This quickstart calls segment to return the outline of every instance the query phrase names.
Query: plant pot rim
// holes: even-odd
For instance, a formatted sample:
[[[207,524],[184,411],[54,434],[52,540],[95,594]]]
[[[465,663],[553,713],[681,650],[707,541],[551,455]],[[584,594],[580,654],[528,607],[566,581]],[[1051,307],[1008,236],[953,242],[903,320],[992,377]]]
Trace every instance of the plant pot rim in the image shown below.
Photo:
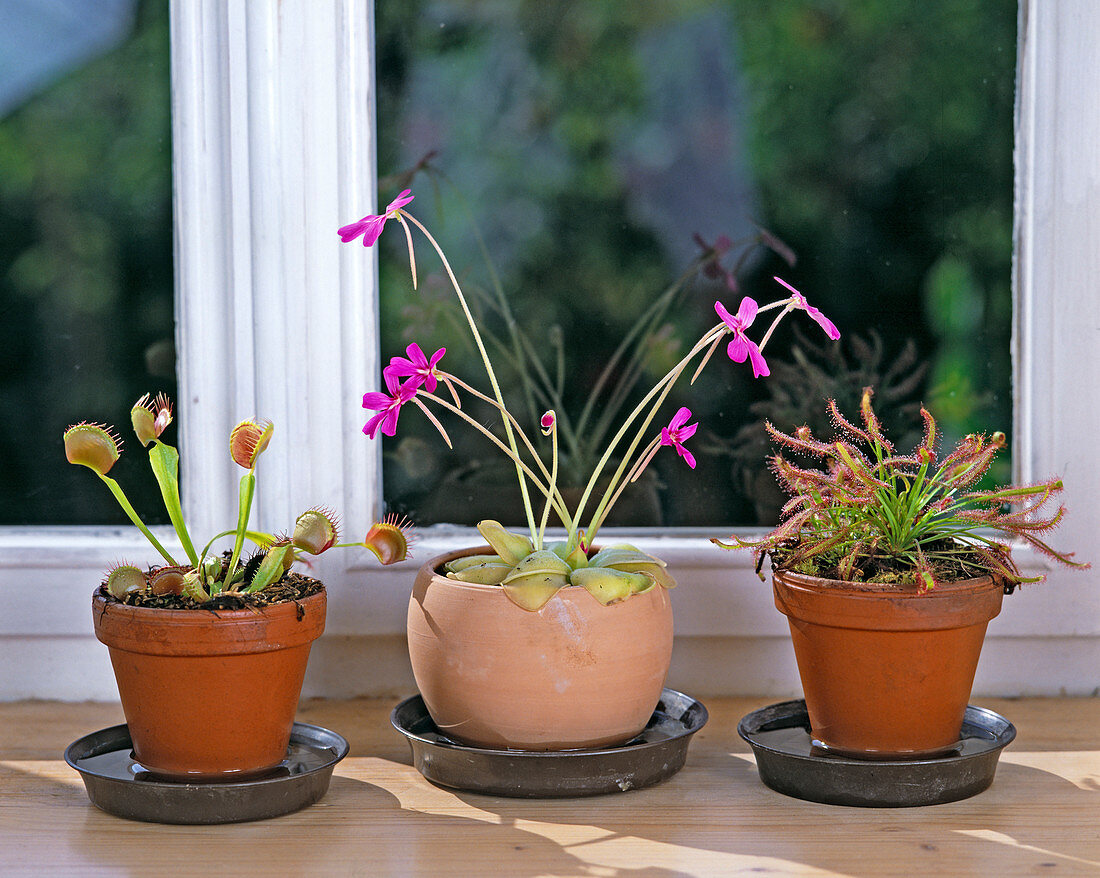
[[[319,591],[300,599],[282,601],[250,609],[230,610],[164,608],[131,606],[103,594],[99,587],[91,596],[95,637],[109,647],[140,653],[158,655],[226,655],[286,649],[312,642],[324,632],[327,603],[327,593],[323,585]]]
[[[958,627],[987,622],[999,614],[1004,593],[1001,583],[991,576],[938,584],[934,590],[920,592],[913,583],[904,588],[887,584],[851,583],[780,570],[775,570],[772,579],[775,607],[790,619],[838,628],[904,631],[927,630]]]
[[[781,568],[772,568],[773,579],[778,579],[786,585],[817,590],[827,590],[870,598],[879,595],[891,598],[904,598],[927,599],[946,593],[957,595],[964,592],[982,592],[999,583],[991,573],[965,579],[938,582],[932,590],[922,590],[916,581],[884,583],[838,580]]]

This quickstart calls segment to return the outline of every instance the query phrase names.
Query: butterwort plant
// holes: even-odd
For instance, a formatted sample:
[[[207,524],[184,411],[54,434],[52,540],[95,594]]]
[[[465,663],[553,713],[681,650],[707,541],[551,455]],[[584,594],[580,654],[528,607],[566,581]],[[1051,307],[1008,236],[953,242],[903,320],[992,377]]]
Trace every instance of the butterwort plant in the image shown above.
[[[638,479],[662,448],[672,448],[689,469],[697,464],[688,444],[697,428],[687,407],[678,408],[663,427],[653,426],[674,384],[690,370],[692,383],[725,341],[728,358],[739,365],[747,362],[758,379],[770,375],[763,351],[779,323],[793,311],[803,311],[832,339],[840,338],[836,326],[790,285],[776,277],[782,296],[764,305],[745,295],[733,313],[720,301],[713,303],[718,319],[622,420],[598,458],[574,508],[569,509],[559,488],[559,416],[551,407],[538,422],[551,447],[546,461],[505,403],[499,381],[474,314],[447,257],[429,230],[406,209],[414,198],[407,188],[378,215],[369,215],[338,230],[344,244],[361,238],[365,246],[373,246],[391,220],[402,227],[408,248],[413,287],[418,286],[414,231],[422,235],[441,261],[484,366],[490,390],[485,393],[444,368],[445,347],[429,354],[418,343],[409,344],[404,356],[394,356],[382,372],[385,390],[366,393],[362,407],[375,412],[362,428],[368,437],[395,436],[401,412],[409,404],[421,411],[451,448],[450,436],[436,412],[446,412],[461,419],[491,442],[514,464],[526,518],[527,533],[510,532],[494,519],[480,522],[477,528],[493,551],[448,562],[448,576],[462,581],[500,585],[511,600],[528,611],[540,609],[562,586],[584,586],[600,603],[609,604],[656,587],[672,588],[675,584],[663,561],[628,544],[609,545],[591,553],[599,531],[626,486]],[[488,404],[499,413],[502,436],[469,414],[463,406],[464,397]],[[547,541],[546,526],[552,508],[567,530],[564,540]],[[751,332],[760,315],[772,313],[769,326],[757,342]],[[596,486],[609,470],[601,496],[595,497]]]
[[[339,520],[331,510],[314,506],[298,516],[290,533],[279,535],[252,530],[249,525],[256,487],[256,472],[262,453],[268,448],[274,429],[270,421],[259,419],[242,420],[231,431],[228,444],[231,459],[244,470],[239,483],[237,526],[218,533],[197,551],[185,522],[179,492],[179,452],[161,438],[172,419],[172,405],[165,395],[145,395],[131,409],[131,421],[136,438],[148,451],[150,465],[185,558],[177,559],[158,539],[140,517],[119,484],[108,474],[121,455],[123,443],[114,427],[99,423],[83,422],[70,426],[62,436],[68,462],[90,468],[107,486],[128,517],[160,555],[164,564],[145,570],[127,562],[116,565],[107,573],[105,588],[119,600],[130,594],[180,595],[202,604],[221,594],[257,593],[279,582],[303,553],[316,556],[334,547],[362,546],[372,551],[383,565],[405,559],[411,534],[406,523],[391,517],[375,523],[361,543],[338,543]],[[217,541],[232,538],[231,549],[211,555]],[[246,559],[242,557],[246,541],[253,543],[258,549]]]

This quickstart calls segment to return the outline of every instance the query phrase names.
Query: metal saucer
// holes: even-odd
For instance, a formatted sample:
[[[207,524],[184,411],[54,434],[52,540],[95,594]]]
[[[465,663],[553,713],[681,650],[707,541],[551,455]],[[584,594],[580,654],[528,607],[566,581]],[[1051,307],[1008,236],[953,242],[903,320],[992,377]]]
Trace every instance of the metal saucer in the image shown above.
[[[520,798],[557,798],[591,796],[643,788],[669,778],[684,766],[690,737],[705,725],[709,715],[704,705],[684,694],[666,688],[646,729],[634,739],[621,746],[586,750],[540,751],[484,749],[458,743],[441,734],[429,716],[420,694],[402,702],[391,712],[391,724],[409,740],[415,766],[426,779],[441,786],[491,795]]]
[[[128,819],[171,824],[220,824],[264,819],[296,811],[318,801],[327,791],[334,766],[348,754],[349,744],[341,735],[318,726],[297,722],[293,725],[286,759],[264,777],[242,782],[173,782],[156,777],[132,758],[132,743],[127,724],[107,728],[81,738],[69,745],[64,754],[66,762],[81,774],[91,803],[108,812]]]
[[[753,748],[761,780],[770,788],[793,797],[821,803],[868,807],[901,807],[939,804],[968,798],[987,789],[993,781],[999,754],[1016,736],[1015,726],[997,713],[974,705],[966,708],[958,747],[948,754],[934,758],[883,761],[861,760],[831,754],[812,746],[809,721],[803,699],[775,704],[748,714],[739,722],[738,733]]]

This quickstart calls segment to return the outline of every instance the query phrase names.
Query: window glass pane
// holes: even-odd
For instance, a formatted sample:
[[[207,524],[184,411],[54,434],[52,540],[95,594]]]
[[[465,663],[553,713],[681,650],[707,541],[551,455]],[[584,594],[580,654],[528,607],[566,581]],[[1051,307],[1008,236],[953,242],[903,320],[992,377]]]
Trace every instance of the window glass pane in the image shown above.
[[[122,484],[141,515],[150,523],[167,520],[143,450],[132,437],[128,410],[142,393],[175,392],[168,19],[166,1],[101,0],[90,17],[85,2],[0,2],[0,303],[0,524],[65,524],[121,522],[127,520],[91,471],[66,464],[61,436],[66,426],[84,419],[115,424],[127,448],[110,474]]]
[[[805,316],[785,322],[766,350],[773,376],[756,380],[720,350],[693,388],[683,380],[650,431],[666,424],[679,405],[688,405],[701,426],[689,443],[699,463],[693,474],[666,448],[619,507],[619,523],[710,526],[774,521],[781,498],[764,466],[763,417],[789,428],[805,422],[825,426],[823,399],[832,394],[853,414],[862,386],[875,384],[880,411],[902,443],[915,440],[921,401],[938,414],[948,441],[975,430],[1010,429],[1009,361],[1013,111],[1016,9],[1010,0],[939,0],[925,4],[800,2],[769,4],[691,0],[656,5],[564,0],[533,4],[377,0],[380,202],[411,184],[418,199],[408,209],[431,227],[502,345],[494,360],[505,365],[514,344],[494,299],[497,282],[553,389],[561,369],[563,409],[575,426],[618,343],[670,285],[680,290],[656,322],[637,372],[613,371],[609,387],[621,387],[627,409],[713,322],[716,297],[734,312],[743,293],[762,303],[777,298],[776,273],[790,281],[839,325],[845,337],[836,346]],[[460,423],[445,419],[456,449],[448,452],[428,422],[410,406],[383,452],[386,500],[423,523],[519,515],[512,474],[497,451]],[[403,236],[392,229],[383,238],[381,257],[383,361],[415,340],[429,352],[446,345],[448,370],[487,386],[435,258],[419,243],[421,288],[411,291]],[[531,358],[528,379],[502,365],[509,398],[529,422],[546,407]],[[722,272],[705,271],[699,239],[712,245],[724,236],[735,244],[722,255]],[[602,396],[592,410],[584,439],[599,440],[602,413],[614,410],[614,397]],[[581,440],[562,467],[587,474],[595,448]]]

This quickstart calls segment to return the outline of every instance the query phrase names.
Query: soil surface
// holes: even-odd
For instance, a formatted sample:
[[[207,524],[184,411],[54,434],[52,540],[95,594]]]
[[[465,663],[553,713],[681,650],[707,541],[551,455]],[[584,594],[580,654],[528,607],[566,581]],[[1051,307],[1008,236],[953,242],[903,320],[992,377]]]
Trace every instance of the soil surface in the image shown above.
[[[172,594],[158,595],[147,592],[126,594],[121,600],[111,597],[102,584],[99,592],[110,601],[116,600],[127,605],[151,608],[173,609],[233,610],[264,607],[271,604],[302,600],[323,590],[324,586],[319,580],[294,572],[288,572],[281,580],[256,593],[227,592],[216,595],[209,602],[201,603],[190,598]]]
[[[885,584],[911,584],[919,577],[913,565],[905,559],[883,554],[873,554],[860,558],[854,570],[849,575],[843,575],[839,566],[842,559],[839,555],[827,553],[793,564],[788,560],[798,545],[793,542],[789,545],[768,553],[773,567],[831,580]],[[943,541],[924,547],[925,554],[932,566],[934,580],[941,582],[955,582],[990,575],[997,579],[1002,578],[989,569],[987,561],[977,552],[965,546]],[[1010,593],[1011,589],[1005,582],[1006,592]]]

